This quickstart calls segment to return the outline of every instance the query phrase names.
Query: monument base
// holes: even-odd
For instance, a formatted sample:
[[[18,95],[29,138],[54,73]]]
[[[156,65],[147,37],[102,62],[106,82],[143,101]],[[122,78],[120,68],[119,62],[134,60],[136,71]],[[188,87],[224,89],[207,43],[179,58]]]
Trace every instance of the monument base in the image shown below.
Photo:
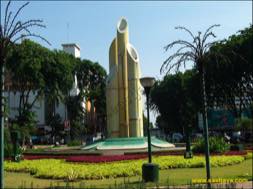
[[[148,146],[147,137],[131,137],[129,138],[110,138],[103,141],[93,143],[93,144],[88,145],[81,148],[82,150],[91,151],[101,151],[105,153],[112,154],[113,154],[113,151],[118,153],[117,154],[128,152],[144,152],[147,150]],[[153,151],[161,151],[170,149],[175,147],[175,145],[162,140],[155,137],[151,137],[151,146]]]
[[[142,166],[142,178],[144,182],[158,182],[159,178],[159,166],[158,164],[150,163],[144,163]]]

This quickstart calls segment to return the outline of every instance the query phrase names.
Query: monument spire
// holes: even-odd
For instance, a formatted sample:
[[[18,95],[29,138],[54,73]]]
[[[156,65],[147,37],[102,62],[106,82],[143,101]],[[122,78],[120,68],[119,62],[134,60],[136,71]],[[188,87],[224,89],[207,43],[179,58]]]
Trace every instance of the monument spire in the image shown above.
[[[119,94],[118,92],[119,104],[119,118],[120,136],[123,137],[129,137],[129,127],[128,98],[128,90],[127,59],[127,52],[126,47],[128,43],[128,28],[126,19],[122,18],[119,22],[117,28],[117,41],[118,47],[117,45],[118,57],[118,88]]]

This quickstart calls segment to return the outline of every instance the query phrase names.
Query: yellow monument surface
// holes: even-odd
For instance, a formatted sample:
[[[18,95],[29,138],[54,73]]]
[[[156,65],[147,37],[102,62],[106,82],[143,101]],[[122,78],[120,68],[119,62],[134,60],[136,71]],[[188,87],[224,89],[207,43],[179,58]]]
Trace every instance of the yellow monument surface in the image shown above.
[[[130,137],[143,137],[142,105],[141,85],[139,80],[140,78],[140,74],[139,57],[137,52],[135,48],[129,42],[128,24],[125,18],[121,18],[117,25],[117,31],[116,36],[113,40],[110,47],[109,52],[109,75],[107,80],[106,93],[107,115],[107,129],[109,138]]]

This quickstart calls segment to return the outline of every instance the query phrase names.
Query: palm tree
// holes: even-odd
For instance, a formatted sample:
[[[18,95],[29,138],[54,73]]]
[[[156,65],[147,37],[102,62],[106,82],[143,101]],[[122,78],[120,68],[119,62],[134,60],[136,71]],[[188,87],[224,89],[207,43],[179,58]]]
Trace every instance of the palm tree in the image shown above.
[[[4,151],[4,114],[3,116],[4,108],[4,69],[6,62],[7,57],[11,46],[21,39],[29,37],[36,37],[41,39],[49,44],[50,44],[46,39],[39,35],[34,33],[32,33],[30,29],[33,27],[38,27],[45,28],[45,25],[43,25],[43,21],[38,19],[33,19],[23,22],[17,19],[20,13],[29,3],[30,2],[28,2],[24,4],[15,12],[13,12],[9,10],[11,2],[12,1],[9,1],[6,6],[3,20],[3,24],[1,21],[0,30],[0,70],[1,74],[0,87],[0,95],[1,93],[0,105],[1,109],[0,114],[1,123],[0,136],[1,141],[0,160],[1,165],[3,165]],[[1,166],[0,180],[0,188],[4,188],[3,182],[3,166]]]
[[[192,32],[186,28],[181,26],[174,28],[186,31],[190,35],[192,42],[184,40],[177,40],[165,46],[165,51],[167,51],[171,48],[177,45],[180,46],[176,52],[168,57],[163,63],[161,67],[160,72],[167,70],[167,74],[174,68],[177,72],[181,66],[189,62],[193,62],[198,71],[200,75],[201,83],[202,105],[202,109],[204,128],[204,133],[206,149],[205,155],[206,163],[206,168],[207,180],[210,179],[210,171],[209,150],[208,133],[207,110],[207,103],[205,85],[205,61],[207,58],[207,53],[212,45],[218,41],[208,42],[207,40],[211,37],[216,38],[215,34],[212,31],[213,28],[221,25],[211,25],[205,32],[202,36],[200,31],[195,37]]]

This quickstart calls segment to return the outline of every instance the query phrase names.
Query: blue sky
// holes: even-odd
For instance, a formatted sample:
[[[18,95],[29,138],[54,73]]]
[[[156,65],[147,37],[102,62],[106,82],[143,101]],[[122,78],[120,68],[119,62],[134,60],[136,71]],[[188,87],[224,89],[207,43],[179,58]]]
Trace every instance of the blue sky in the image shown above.
[[[116,33],[116,26],[118,21],[122,16],[127,19],[129,26],[129,33],[130,43],[134,45],[138,52],[140,57],[141,72],[143,76],[152,76],[158,78],[163,78],[159,71],[163,61],[169,56],[169,52],[164,52],[163,47],[174,40],[179,39],[188,39],[188,36],[182,31],[173,29],[176,26],[185,26],[193,32],[203,31],[214,23],[222,25],[214,30],[218,39],[223,39],[235,33],[239,30],[249,26],[252,21],[252,1],[227,1],[219,2],[211,1],[207,2],[203,1],[192,1],[188,2],[178,1],[164,1],[160,2],[140,1],[125,2],[109,1],[97,1],[93,2],[81,1],[31,1],[20,15],[20,19],[24,21],[29,18],[36,18],[43,19],[48,28],[44,29],[32,29],[37,32],[49,40],[52,45],[50,46],[39,40],[35,40],[43,45],[51,49],[62,49],[61,44],[71,42],[77,43],[81,49],[81,58],[99,62],[108,72],[109,63],[108,62],[108,51],[110,44]],[[25,2],[21,2],[13,1],[11,7],[15,10]],[[3,16],[3,9],[7,2],[1,2],[1,19]]]

